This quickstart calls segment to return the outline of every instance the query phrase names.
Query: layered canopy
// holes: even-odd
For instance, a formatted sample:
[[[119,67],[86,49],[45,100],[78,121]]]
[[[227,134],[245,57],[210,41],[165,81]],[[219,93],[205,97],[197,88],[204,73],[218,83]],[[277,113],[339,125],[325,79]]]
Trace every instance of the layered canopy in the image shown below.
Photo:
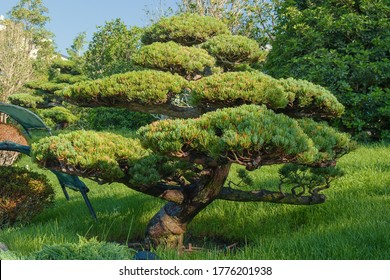
[[[294,120],[282,114],[277,114],[263,106],[249,105],[244,105],[239,107],[222,109],[205,114],[196,119],[159,121],[139,129],[140,140],[125,138],[121,136],[109,133],[85,131],[46,138],[33,145],[34,156],[39,163],[44,166],[61,170],[67,170],[86,177],[97,177],[107,180],[121,180],[136,163],[148,158],[149,172],[151,166],[157,167],[150,159],[151,150],[161,156],[153,159],[161,163],[163,156],[199,163],[206,167],[231,162],[243,165],[250,171],[263,165],[279,163],[292,162],[315,166],[328,166],[333,164],[336,159],[350,150],[351,144],[347,135],[336,131],[324,123],[317,123],[309,119]]]
[[[290,79],[275,79],[251,68],[249,64],[258,62],[262,54],[255,42],[239,36],[232,36],[225,25],[217,19],[195,15],[181,15],[160,21],[149,28],[142,37],[144,44],[134,56],[134,62],[144,68],[154,69],[119,74],[97,80],[78,83],[66,88],[62,93],[68,101],[84,106],[99,106],[122,107],[137,111],[162,114],[171,119],[157,121],[138,130],[136,138],[132,139],[112,134],[87,131],[71,133],[44,139],[33,145],[34,157],[40,165],[64,172],[109,182],[120,182],[137,191],[170,201],[150,221],[147,231],[148,238],[155,245],[165,243],[171,246],[180,241],[188,223],[202,210],[216,199],[239,201],[260,201],[304,205],[323,203],[325,198],[320,191],[329,187],[329,183],[340,173],[332,171],[337,159],[352,149],[352,143],[347,135],[336,131],[325,123],[314,121],[321,118],[339,116],[345,109],[329,91],[306,81]],[[282,170],[279,191],[262,189],[248,191],[232,188],[230,183],[225,185],[232,163],[243,165],[249,172],[265,165],[285,163],[294,164]],[[247,72],[226,72],[237,69],[237,64],[246,64]],[[291,190],[291,194],[281,189],[283,183]],[[306,171],[313,168],[326,170],[324,172]]]
[[[250,104],[265,105],[269,108],[293,116],[313,116],[328,117],[341,115],[344,108],[330,92],[324,88],[303,80],[285,79],[278,80],[259,72],[231,72],[211,75],[196,81],[188,82],[179,76],[166,72],[151,70],[114,75],[107,78],[79,83],[66,88],[63,95],[70,101],[83,106],[106,106],[123,107],[141,111],[164,114],[169,116],[186,118],[198,116],[207,111],[211,111],[221,107],[237,106],[243,104]],[[174,96],[185,94],[192,104],[186,108],[177,108],[173,102]],[[148,105],[147,109],[144,105]]]

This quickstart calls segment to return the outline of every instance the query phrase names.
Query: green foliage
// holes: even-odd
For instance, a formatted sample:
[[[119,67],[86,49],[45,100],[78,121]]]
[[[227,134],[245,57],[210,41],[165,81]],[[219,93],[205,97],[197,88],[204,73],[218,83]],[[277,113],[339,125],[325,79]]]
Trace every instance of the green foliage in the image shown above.
[[[11,226],[17,223],[25,223],[31,221],[31,219],[43,211],[44,208],[49,206],[53,203],[54,197],[54,192],[49,182],[45,176],[34,172],[30,172],[26,169],[14,167],[0,167],[0,228],[7,226]]]
[[[86,43],[87,43],[86,36],[86,32],[82,32],[77,35],[73,41],[73,43],[70,48],[67,48],[67,52],[71,58],[72,61],[76,61],[79,63],[83,63],[85,62],[83,56],[82,57],[82,52]]]
[[[48,22],[50,18],[46,14],[48,13],[48,9],[43,4],[42,0],[19,0],[17,5],[13,7],[9,14],[10,14],[13,19],[24,24],[26,30],[30,30],[36,28],[43,28],[46,22]]]
[[[177,73],[182,76],[188,77],[192,77],[198,74],[204,75],[205,69],[215,67],[215,60],[205,50],[194,47],[188,47],[182,46],[174,42],[163,43],[157,42],[150,45],[144,46],[132,57],[135,64],[148,68],[153,69],[171,72],[173,74]]]
[[[233,72],[213,75],[202,79],[191,84],[193,102],[198,103],[215,103],[223,105],[227,105],[234,104],[238,105],[244,103],[264,105],[273,110],[285,108],[287,110],[298,110],[304,112],[320,112],[326,115],[339,116],[343,111],[343,107],[331,93],[324,88],[302,80],[286,79],[277,80],[256,70],[251,72]]]
[[[323,87],[304,80],[289,78],[287,79],[280,79],[278,80],[284,88],[288,95],[290,100],[293,100],[293,102],[296,107],[296,109],[300,111],[305,108],[309,108],[313,111],[321,112],[321,114],[325,115],[337,116],[337,117],[341,116],[344,112],[344,107],[330,91]]]
[[[162,19],[147,29],[142,36],[142,42],[145,44],[150,44],[156,42],[166,42],[173,41],[182,45],[190,46],[202,43],[214,36],[222,34],[230,34],[230,32],[225,24],[218,20],[212,17],[205,17],[195,14],[184,14]]]
[[[187,152],[192,151],[205,154],[218,160],[228,159],[244,165],[251,164],[253,160],[260,156],[266,165],[268,161],[274,163],[283,158],[292,162],[297,162],[307,164],[316,164],[333,160],[350,149],[351,144],[346,134],[341,134],[324,124],[317,124],[318,131],[314,132],[310,131],[316,123],[309,120],[298,122],[281,114],[276,114],[272,111],[265,108],[253,105],[243,105],[239,107],[218,110],[202,115],[199,119],[181,120],[169,120],[157,122],[142,128],[138,132],[144,146],[149,147],[154,151],[172,156],[180,156]]]
[[[55,124],[59,124],[63,126],[66,125],[71,124],[77,121],[78,119],[71,111],[63,107],[57,106],[49,109],[43,110],[40,111],[40,114],[43,118],[45,122],[49,125]]]
[[[118,103],[139,102],[145,104],[158,104],[166,102],[169,95],[180,94],[187,84],[186,80],[177,75],[158,71],[147,70],[114,75],[109,77],[92,81],[86,81],[67,87],[64,91],[64,96],[70,98],[74,101],[83,104],[88,104],[91,99],[112,103]]]
[[[239,169],[238,168],[237,173],[238,178],[240,178],[242,182],[243,183],[248,186],[254,186],[254,182],[253,179],[245,169]]]
[[[249,64],[258,62],[265,59],[266,52],[261,50],[257,42],[244,36],[234,35],[219,35],[211,38],[209,40],[202,44],[202,48],[206,49],[211,55],[217,59],[218,65],[223,66],[227,70],[231,70],[235,68],[237,64],[241,64],[244,63]]]
[[[0,251],[0,260],[24,260],[24,258],[17,255],[16,253],[8,251]]]
[[[35,80],[29,82],[24,86],[35,91],[30,95],[15,95],[15,98],[10,99],[13,104],[20,105],[31,108],[39,108],[38,112],[47,124],[47,125],[58,128],[63,128],[78,121],[78,117],[72,112],[73,108],[64,102],[62,96],[61,97],[62,90],[71,84],[85,80],[86,76],[82,75],[81,70],[74,61],[64,60],[58,59],[53,62],[48,71],[48,77],[44,80]]]
[[[318,161],[330,161],[335,160],[351,151],[356,148],[356,143],[351,141],[349,135],[345,133],[341,133],[336,130],[328,125],[324,122],[316,122],[311,119],[306,118],[302,119],[298,119],[297,121],[300,127],[313,141],[318,151],[315,160]]]
[[[51,77],[52,75],[52,78],[55,73],[70,74],[77,75],[82,74],[78,68],[74,60],[68,60],[58,59],[54,61],[53,62],[51,66]]]
[[[119,129],[124,128],[133,130],[150,123],[156,119],[153,116],[149,114],[130,111],[126,109],[103,107],[89,109],[86,115],[86,119],[88,129],[96,130],[98,131],[110,129]]]
[[[49,10],[45,6],[42,0],[19,0],[17,4],[13,7],[9,13],[10,18],[14,21],[22,24],[24,29],[33,36],[31,42],[35,49],[37,49],[37,56],[34,61],[34,65],[37,75],[44,73],[48,68],[55,54],[55,50],[53,40],[54,35],[52,33],[45,29],[45,25],[50,19],[47,14]]]
[[[57,91],[60,91],[65,88],[68,84],[64,83],[60,83],[45,81],[31,81],[26,84],[26,88],[27,87],[31,89],[34,89],[46,92],[50,94],[52,94]]]
[[[71,84],[85,80],[86,76],[82,75],[81,71],[74,61],[67,60],[67,61],[58,59],[53,62],[48,71],[48,78],[41,80],[34,80],[29,82],[25,84],[25,87],[35,90],[34,95],[44,99],[44,102],[41,102],[40,107],[44,108],[49,107],[56,105],[62,106],[61,92],[67,85]]]
[[[127,260],[131,259],[135,252],[125,246],[114,243],[99,241],[95,238],[87,239],[79,236],[79,243],[66,243],[54,245],[46,245],[39,251],[33,254],[33,258],[36,260]]]
[[[126,185],[139,187],[143,185],[149,186],[159,182],[169,177],[174,177],[178,178],[182,176],[190,176],[194,175],[188,170],[191,168],[191,164],[188,164],[177,160],[173,160],[168,157],[162,156],[155,154],[150,153],[149,155],[133,162],[129,165],[128,174],[128,182],[126,182]]]
[[[106,22],[104,26],[99,26],[98,31],[94,33],[92,40],[89,44],[87,51],[85,53],[85,71],[88,77],[95,79],[105,77],[113,74],[126,72],[134,69],[132,62],[132,54],[138,49],[141,33],[141,29],[135,27],[130,29],[119,19],[116,19],[112,21]]]
[[[286,164],[281,168],[279,169],[280,183],[279,187],[282,192],[286,188],[291,188],[291,191],[294,195],[299,196],[303,195],[308,192],[309,194],[313,194],[317,193],[322,190],[330,187],[330,182],[344,175],[344,172],[340,168],[332,166],[323,168],[315,168],[302,165],[290,164]]]
[[[324,123],[318,123],[308,119],[296,120],[290,117],[314,116],[319,117],[339,116],[344,108],[329,91],[305,81],[289,79],[278,80],[257,71],[215,74],[208,70],[206,74],[211,76],[203,78],[198,73],[214,66],[214,60],[199,45],[197,49],[193,44],[200,44],[215,36],[228,33],[226,27],[215,19],[193,15],[182,15],[160,21],[147,30],[143,39],[147,45],[131,58],[146,67],[161,69],[167,72],[153,70],[133,71],[91,81],[84,81],[66,87],[63,91],[64,97],[84,106],[114,106],[176,115],[183,113],[184,117],[200,116],[193,119],[171,119],[158,121],[140,128],[136,139],[123,137],[115,134],[81,131],[45,138],[33,145],[33,157],[41,166],[106,182],[120,182],[139,192],[177,202],[182,202],[181,189],[190,186],[182,192],[185,202],[178,206],[183,227],[206,205],[214,200],[218,194],[210,189],[218,190],[225,180],[231,163],[237,163],[252,171],[262,166],[289,162],[318,167],[333,166],[338,158],[351,150],[353,145],[347,136],[334,130]],[[234,47],[253,50],[254,46],[238,37],[220,37],[235,43]],[[240,179],[247,185],[252,183],[247,174],[240,174]],[[194,102],[183,106],[177,105],[182,97]],[[189,82],[177,73],[195,81]],[[166,213],[174,219],[177,213]],[[205,113],[223,107],[233,107]],[[252,59],[248,51],[246,55],[248,60]],[[166,231],[167,237],[173,233]]]
[[[40,96],[38,96],[26,93],[22,93],[18,94],[15,94],[11,95],[8,99],[10,102],[12,104],[28,108],[36,108],[39,104],[44,102],[44,99]]]
[[[178,13],[191,13],[206,16],[211,16],[217,18],[223,22],[226,23],[230,31],[234,34],[246,36],[256,40],[260,45],[264,46],[268,43],[272,43],[275,33],[276,10],[282,0],[196,0],[182,0],[177,3],[179,8]]]
[[[123,168],[139,158],[147,156],[148,151],[142,148],[138,140],[126,138],[112,133],[104,132],[82,131],[73,132],[52,137],[47,137],[32,145],[33,157],[40,164],[47,167],[60,165],[64,168],[70,169],[68,172],[80,172],[86,177],[97,177],[109,181],[117,180],[121,178],[125,175]]]
[[[81,75],[63,74],[59,74],[55,76],[53,80],[55,82],[61,84],[61,83],[72,84],[83,81],[87,79],[87,77],[82,75]]]
[[[288,95],[278,81],[267,75],[257,72],[227,72],[229,73],[216,74],[202,79],[191,84],[192,95],[194,103],[209,103],[207,102],[226,104],[233,103],[233,104],[241,102],[246,103],[265,104],[270,108],[274,109],[286,107],[290,102]]]
[[[284,2],[279,11],[279,31],[265,66],[266,71],[276,77],[292,77],[305,79],[328,88],[346,107],[346,112],[338,124],[359,136],[365,135],[375,139],[380,139],[382,131],[389,131],[390,116],[384,112],[390,103],[390,98],[387,90],[390,85],[390,62],[389,58],[390,30],[389,13],[389,4],[387,0],[372,1],[368,0],[356,1],[345,1],[341,2],[332,0],[322,1],[299,1],[291,0]]]

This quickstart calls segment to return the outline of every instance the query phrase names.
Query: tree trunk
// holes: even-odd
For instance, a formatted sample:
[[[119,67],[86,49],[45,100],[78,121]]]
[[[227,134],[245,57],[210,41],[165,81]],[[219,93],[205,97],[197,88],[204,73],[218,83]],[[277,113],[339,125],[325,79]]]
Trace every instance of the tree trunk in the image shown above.
[[[211,176],[207,183],[201,186],[196,186],[191,190],[189,192],[185,200],[182,204],[178,204],[171,202],[168,203],[152,218],[147,227],[146,236],[146,243],[154,247],[163,246],[174,248],[179,248],[182,246],[183,236],[186,230],[187,224],[191,222],[194,217],[217,198],[228,176],[231,164],[227,164],[219,167],[213,168]]]

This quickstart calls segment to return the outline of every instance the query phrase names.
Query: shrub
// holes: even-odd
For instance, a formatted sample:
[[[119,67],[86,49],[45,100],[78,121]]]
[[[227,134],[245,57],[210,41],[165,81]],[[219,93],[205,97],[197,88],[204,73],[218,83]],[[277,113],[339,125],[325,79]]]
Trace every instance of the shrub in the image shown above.
[[[45,208],[53,203],[54,197],[54,191],[47,178],[43,175],[34,172],[30,172],[26,169],[14,167],[0,167],[0,227],[3,227],[7,225],[13,225],[16,223],[24,223],[28,222]]]
[[[23,145],[27,145],[27,141],[18,128],[10,124],[4,124],[0,123],[0,142],[5,141],[10,141]],[[16,160],[18,158],[19,154],[18,152],[8,151],[2,151],[1,149],[0,154],[0,166],[9,166],[13,164]]]
[[[120,245],[115,243],[101,242],[94,238],[88,240],[84,238],[80,237],[79,242],[77,243],[68,243],[52,245],[48,246],[44,246],[42,250],[36,253],[33,258],[37,260],[123,260],[132,259],[135,252],[125,246]]]
[[[141,39],[144,44],[150,44],[154,42],[164,42],[173,41],[183,45],[189,46],[202,43],[214,36],[222,34],[231,34],[226,24],[223,23],[217,19],[212,17],[202,16],[195,14],[183,14],[176,16],[163,19],[153,25],[145,31]]]
[[[205,68],[211,68],[215,66],[215,59],[211,56],[205,50],[194,47],[185,47],[173,42],[163,43],[157,42],[150,45],[142,47],[133,57],[133,61],[138,65],[152,69],[172,72],[172,74],[176,73],[182,76],[189,77],[194,76],[197,74],[204,74]]]

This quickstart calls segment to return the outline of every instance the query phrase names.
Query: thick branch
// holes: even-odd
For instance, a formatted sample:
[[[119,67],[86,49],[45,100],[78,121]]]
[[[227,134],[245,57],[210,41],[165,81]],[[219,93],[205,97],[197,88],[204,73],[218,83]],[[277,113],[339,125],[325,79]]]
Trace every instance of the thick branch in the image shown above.
[[[98,179],[98,174],[94,174],[75,169],[66,165],[62,165],[46,163],[45,167],[54,170],[68,174],[73,175],[79,176],[93,180],[103,184],[116,182],[121,183],[134,190],[151,196],[156,197],[179,204],[183,203],[185,198],[184,191],[184,187],[179,187],[174,185],[170,185],[159,182],[149,185],[138,185],[129,183],[129,179],[127,176],[125,177],[109,180]]]
[[[145,113],[166,115],[167,116],[177,118],[192,118],[200,116],[202,113],[201,108],[197,107],[182,107],[173,105],[169,102],[160,104],[152,104],[132,102],[115,102],[115,100],[110,101],[94,100],[90,100],[87,104],[79,101],[75,101],[71,99],[67,99],[67,101],[76,105],[83,107],[109,107],[126,108],[132,111],[140,112]]]
[[[128,184],[127,182],[126,186],[134,190],[151,196],[160,198],[170,202],[174,202],[176,204],[181,204],[183,203],[185,199],[185,194],[184,189],[185,188],[181,187],[172,186],[160,183],[155,183],[157,184],[147,186],[143,185],[136,185]]]
[[[326,198],[324,194],[317,194],[310,196],[296,196],[289,194],[285,194],[280,192],[276,192],[267,190],[245,191],[224,187],[221,191],[217,198],[217,199],[233,201],[248,202],[265,202],[285,204],[300,205],[310,205],[324,203]]]

